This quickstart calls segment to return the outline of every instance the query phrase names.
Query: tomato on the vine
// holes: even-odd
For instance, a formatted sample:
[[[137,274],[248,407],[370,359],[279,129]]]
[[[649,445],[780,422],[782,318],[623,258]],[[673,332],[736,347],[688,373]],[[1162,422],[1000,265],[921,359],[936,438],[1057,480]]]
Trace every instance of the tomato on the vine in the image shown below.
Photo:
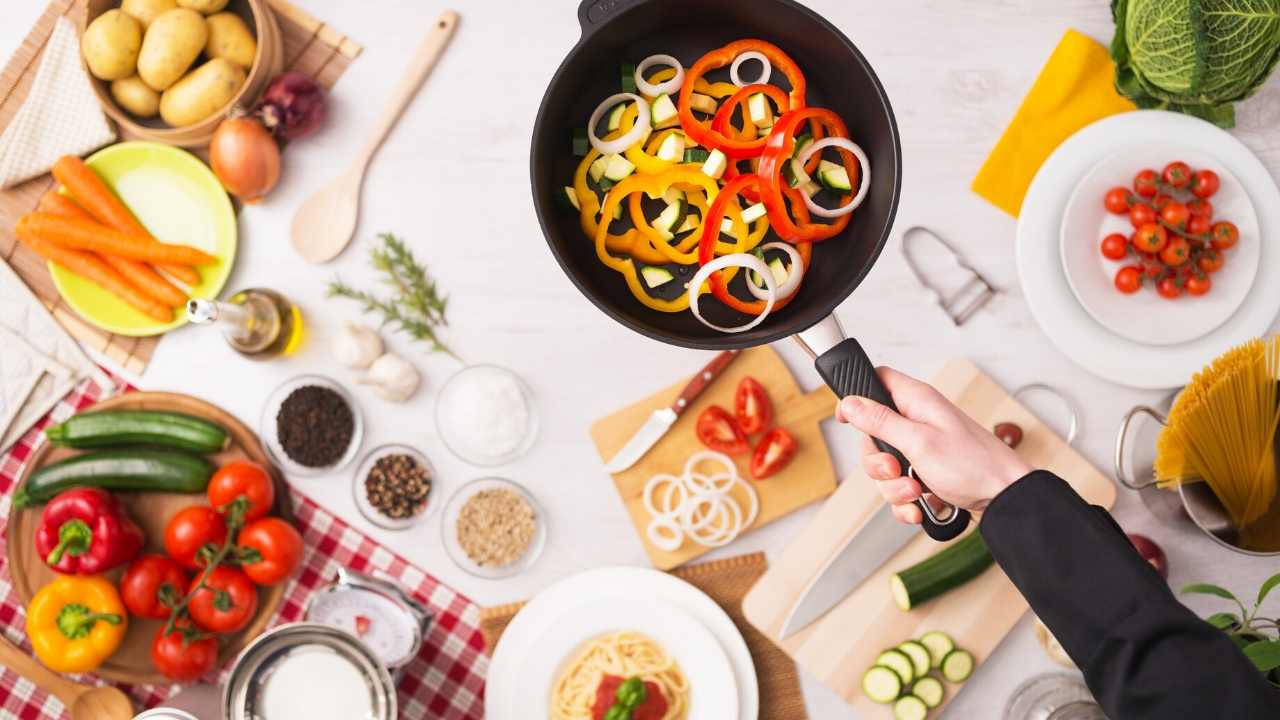
[[[1182,294],[1182,288],[1178,285],[1177,280],[1173,277],[1166,277],[1158,282],[1156,288],[1159,294],[1167,299],[1176,299]]]
[[[1175,201],[1171,201],[1160,210],[1160,216],[1164,223],[1175,228],[1183,228],[1190,217],[1190,213],[1188,208],[1185,204]]]
[[[1225,263],[1225,258],[1223,254],[1217,250],[1213,249],[1206,249],[1197,257],[1197,266],[1202,270],[1209,273],[1215,272],[1222,268]]]
[[[169,556],[188,569],[197,569],[203,566],[203,562],[199,557],[200,550],[207,545],[220,546],[225,543],[228,530],[223,516],[209,506],[193,505],[180,510],[169,522],[164,533],[164,548]]]
[[[1140,196],[1149,198],[1154,196],[1158,191],[1158,186],[1159,178],[1155,170],[1149,169],[1143,169],[1135,177],[1133,185],[1134,191]]]
[[[1187,293],[1193,296],[1201,296],[1207,294],[1210,290],[1212,286],[1212,280],[1205,274],[1197,273],[1192,275],[1185,281],[1185,289]]]
[[[1143,279],[1143,271],[1140,267],[1134,266],[1126,266],[1121,268],[1117,273],[1114,280],[1115,287],[1122,293],[1129,294],[1136,292],[1140,289]]]
[[[227,633],[239,631],[249,623],[257,609],[258,599],[257,589],[247,575],[240,569],[225,565],[219,565],[211,570],[200,587],[200,577],[194,579],[188,591],[192,592],[187,608],[192,619],[199,628],[212,632]]]
[[[1212,196],[1219,190],[1220,184],[1219,176],[1212,170],[1203,169],[1196,172],[1193,176],[1190,183],[1190,191],[1199,198],[1207,198]]]
[[[1182,188],[1187,186],[1191,180],[1191,168],[1184,162],[1176,161],[1170,163],[1164,168],[1162,176],[1164,182],[1169,185],[1175,188]]]
[[[1227,249],[1235,246],[1239,239],[1239,233],[1237,228],[1233,223],[1226,221],[1222,221],[1214,224],[1211,228],[1212,240],[1213,247],[1220,250]]]
[[[207,494],[211,506],[222,511],[239,497],[245,497],[248,502],[248,507],[243,517],[246,523],[267,515],[274,503],[275,487],[270,475],[261,465],[245,460],[237,460],[225,464],[216,471],[208,483]]]
[[[154,666],[169,679],[181,682],[194,681],[212,670],[217,665],[218,645],[216,637],[210,636],[197,639],[188,639],[184,630],[190,630],[190,621],[183,620],[178,623],[179,628],[165,635],[164,627],[160,628],[153,641],[151,649],[151,656]]]
[[[238,542],[241,548],[252,550],[257,556],[251,560],[242,558],[241,566],[245,574],[257,585],[274,585],[287,579],[294,573],[301,561],[304,549],[301,536],[291,524],[280,518],[270,517],[257,520],[245,526],[239,535]]]
[[[1128,253],[1128,240],[1122,235],[1118,233],[1113,233],[1106,236],[1101,243],[1100,249],[1103,256],[1112,260],[1122,260]]]
[[[1133,205],[1129,213],[1132,226],[1136,229],[1148,224],[1156,222],[1157,218],[1155,210],[1149,205],[1139,203]]]
[[[1160,259],[1167,265],[1175,268],[1185,263],[1189,259],[1190,253],[1190,247],[1186,239],[1181,237],[1172,237],[1160,252]]]
[[[1133,246],[1141,252],[1150,253],[1159,253],[1166,245],[1168,241],[1168,235],[1165,228],[1152,222],[1142,225],[1134,234],[1132,240]]]
[[[1209,232],[1211,225],[1211,220],[1206,217],[1193,216],[1187,222],[1185,230],[1190,235],[1202,236]]]
[[[121,598],[130,615],[155,619],[167,619],[171,611],[170,603],[180,601],[186,592],[190,579],[187,573],[177,561],[163,555],[151,554],[136,558],[128,567],[119,584]]]
[[[1110,212],[1116,214],[1124,214],[1129,211],[1131,206],[1129,189],[1122,187],[1114,187],[1107,192],[1104,198],[1104,206]]]
[[[1212,218],[1213,212],[1213,206],[1210,201],[1202,198],[1195,198],[1186,203],[1189,212],[1192,217],[1201,217],[1207,219]]]

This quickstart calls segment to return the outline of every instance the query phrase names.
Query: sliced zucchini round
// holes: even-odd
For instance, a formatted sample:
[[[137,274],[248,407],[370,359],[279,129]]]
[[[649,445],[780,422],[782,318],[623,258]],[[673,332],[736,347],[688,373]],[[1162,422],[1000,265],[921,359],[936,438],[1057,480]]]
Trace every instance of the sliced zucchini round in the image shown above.
[[[916,680],[911,689],[911,695],[921,699],[929,709],[939,707],[945,695],[945,690],[941,681],[930,675]]]
[[[868,698],[877,703],[886,704],[893,702],[901,694],[903,685],[897,672],[890,668],[878,665],[869,669],[863,676],[862,687]]]
[[[944,657],[956,647],[954,641],[947,633],[940,631],[930,631],[922,636],[918,641],[928,649],[931,657],[931,667],[936,669],[940,667]]]
[[[941,671],[945,679],[954,683],[962,682],[969,678],[975,667],[974,657],[966,650],[956,649],[948,653],[944,658],[941,664]]]
[[[931,667],[931,657],[927,648],[922,644],[913,640],[909,640],[900,644],[897,649],[905,654],[912,660],[914,673],[917,678],[922,677],[928,673]]]
[[[893,715],[895,720],[923,720],[927,717],[929,708],[920,698],[910,695],[901,698],[896,701],[893,708]]]
[[[877,657],[875,663],[890,668],[898,674],[904,687],[910,685],[915,678],[914,664],[908,655],[897,649],[891,649],[883,652]]]

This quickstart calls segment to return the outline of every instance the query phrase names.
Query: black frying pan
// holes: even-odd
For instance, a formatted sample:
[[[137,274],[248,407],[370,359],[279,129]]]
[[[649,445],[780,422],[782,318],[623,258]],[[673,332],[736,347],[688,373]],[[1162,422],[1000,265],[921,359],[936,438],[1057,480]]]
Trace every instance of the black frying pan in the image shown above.
[[[844,338],[831,313],[862,282],[886,243],[897,208],[901,184],[901,150],[897,126],[885,91],[865,58],[843,34],[823,18],[792,0],[584,0],[577,12],[583,35],[553,76],[538,112],[531,148],[531,179],[539,222],[556,259],[577,288],[602,311],[633,330],[665,343],[710,350],[757,346],[805,331],[800,343],[814,356],[818,372],[839,396],[858,395],[895,407],[857,341]],[[732,40],[754,36],[777,44],[795,60],[807,78],[809,104],[828,108],[839,114],[870,159],[873,177],[869,194],[843,233],[814,245],[813,263],[795,300],[750,331],[726,335],[702,325],[689,313],[666,314],[650,310],[636,301],[619,275],[599,263],[592,243],[583,236],[577,216],[559,208],[554,196],[570,181],[579,159],[572,154],[570,140],[602,99],[619,91],[621,63],[638,61],[654,53],[672,54],[688,67],[701,55]],[[968,525],[969,514],[963,510],[935,513],[922,501],[926,532],[937,541],[955,537]],[[740,325],[742,316],[716,302],[702,304],[706,319],[721,325]],[[904,469],[911,463],[892,446],[876,440],[881,449],[896,456]],[[690,269],[671,266],[685,282],[692,276]],[[758,66],[748,65],[742,73],[749,78]],[[684,283],[671,283],[676,293]]]

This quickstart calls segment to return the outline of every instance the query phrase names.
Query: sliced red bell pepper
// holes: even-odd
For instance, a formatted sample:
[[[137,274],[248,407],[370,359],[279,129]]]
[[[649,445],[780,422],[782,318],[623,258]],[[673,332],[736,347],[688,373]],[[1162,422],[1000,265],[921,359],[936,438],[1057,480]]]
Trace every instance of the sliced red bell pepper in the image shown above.
[[[83,487],[66,491],[53,498],[44,508],[35,538],[37,552],[51,568],[60,573],[92,575],[107,571],[132,560],[144,545],[144,535],[114,496],[101,488]]]
[[[851,213],[840,216],[830,223],[814,223],[809,221],[807,215],[798,223],[793,221],[783,201],[784,188],[790,189],[782,174],[782,168],[793,156],[795,149],[795,131],[805,122],[816,121],[826,128],[832,137],[848,137],[847,128],[838,115],[824,108],[809,107],[785,113],[775,124],[767,139],[766,147],[761,157],[758,173],[762,199],[766,207],[772,228],[782,239],[793,243],[821,241],[840,233],[849,224]],[[860,169],[857,159],[846,151],[841,150],[842,159],[851,179],[857,179]],[[850,193],[841,203],[851,202],[853,197]],[[793,211],[797,206],[793,203]]]

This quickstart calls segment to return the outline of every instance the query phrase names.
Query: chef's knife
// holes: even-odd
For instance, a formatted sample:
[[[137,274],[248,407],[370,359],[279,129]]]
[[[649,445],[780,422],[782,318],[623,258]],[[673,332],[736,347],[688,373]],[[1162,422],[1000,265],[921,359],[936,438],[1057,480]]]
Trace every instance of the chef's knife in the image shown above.
[[[919,527],[897,521],[890,506],[885,504],[865,523],[829,561],[806,588],[784,621],[780,637],[784,639],[813,622],[838,604],[908,542],[919,536]]]
[[[644,424],[613,457],[605,466],[606,471],[612,474],[623,472],[633,465],[656,444],[684,411],[740,353],[740,350],[728,350],[721,352],[690,380],[670,407],[655,410]]]

